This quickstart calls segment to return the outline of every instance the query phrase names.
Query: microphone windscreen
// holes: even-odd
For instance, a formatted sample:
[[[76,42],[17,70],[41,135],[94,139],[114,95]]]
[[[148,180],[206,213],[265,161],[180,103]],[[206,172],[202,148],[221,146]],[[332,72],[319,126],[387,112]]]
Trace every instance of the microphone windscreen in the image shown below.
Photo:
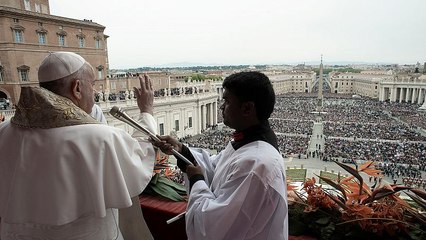
[[[112,116],[117,117],[115,116],[119,116],[120,110],[120,108],[116,106],[113,106],[109,112]]]

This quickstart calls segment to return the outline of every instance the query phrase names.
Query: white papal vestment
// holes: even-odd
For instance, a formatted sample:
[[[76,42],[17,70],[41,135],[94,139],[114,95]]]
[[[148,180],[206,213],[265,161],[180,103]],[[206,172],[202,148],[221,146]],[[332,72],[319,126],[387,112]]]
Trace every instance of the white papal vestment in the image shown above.
[[[131,198],[139,195],[150,181],[154,164],[154,150],[151,144],[145,140],[138,141],[120,129],[100,124],[84,124],[50,128],[39,128],[21,127],[8,121],[0,125],[0,199],[1,239],[59,239],[63,240],[74,239],[84,240],[111,239],[122,239],[118,223],[118,209],[132,206]],[[139,120],[152,132],[156,133],[156,122],[150,114],[142,113]]]

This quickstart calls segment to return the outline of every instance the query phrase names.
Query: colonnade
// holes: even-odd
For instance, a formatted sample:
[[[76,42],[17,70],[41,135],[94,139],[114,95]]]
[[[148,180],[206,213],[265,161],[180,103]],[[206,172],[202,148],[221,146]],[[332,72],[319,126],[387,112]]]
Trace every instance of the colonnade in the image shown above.
[[[209,128],[218,124],[217,119],[217,96],[216,92],[203,92],[205,93],[159,97],[154,99],[154,117],[158,125],[157,128],[159,134],[164,135],[174,134],[179,138],[191,135],[196,135]],[[107,114],[109,110],[112,106],[118,106],[125,110],[128,115],[137,120],[139,114],[139,110],[135,99],[125,99],[127,100],[110,101],[98,102],[107,117],[108,124],[112,126],[120,128],[130,133],[134,130],[129,126]]]
[[[198,110],[197,108],[197,110],[200,115],[199,128],[201,131],[206,129],[211,126],[216,125],[217,125],[217,102],[212,102],[210,103],[202,104]]]
[[[426,85],[425,87],[419,86],[402,86],[404,85],[396,86],[388,86],[384,85],[386,86],[381,86],[381,88],[379,92],[379,101],[385,101],[389,100],[391,102],[408,102],[412,103],[423,104],[425,101],[426,89]]]

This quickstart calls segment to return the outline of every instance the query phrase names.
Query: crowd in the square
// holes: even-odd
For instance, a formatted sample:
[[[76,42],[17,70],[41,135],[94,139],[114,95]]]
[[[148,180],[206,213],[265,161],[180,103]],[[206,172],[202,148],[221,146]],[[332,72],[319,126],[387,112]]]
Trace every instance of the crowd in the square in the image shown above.
[[[210,129],[205,131],[201,134],[193,137],[186,137],[181,139],[181,141],[191,147],[194,147],[206,149],[215,150],[218,152],[224,149],[232,137],[232,130],[228,128],[224,128],[220,130],[216,129]]]
[[[281,154],[285,157],[290,156],[298,156],[306,153],[307,148],[309,140],[309,138],[305,136],[293,136],[281,134],[282,135],[277,135],[278,143]]]
[[[403,103],[380,102],[374,99],[362,98],[353,98],[349,95],[326,94],[324,97],[321,116],[324,124],[325,147],[319,151],[315,155],[324,161],[335,160],[352,163],[360,161],[372,160],[378,162],[380,167],[389,178],[405,178],[407,183],[418,183],[423,186],[421,171],[426,171],[426,137],[420,134],[421,128],[426,129],[426,113],[417,110],[420,105]],[[307,94],[300,93],[277,96],[275,108],[269,121],[272,128],[277,134],[281,154],[285,157],[310,156],[314,156],[308,150],[313,124],[318,119],[316,94]],[[232,137],[232,132],[225,128],[221,130],[214,130],[206,131],[201,135],[184,140],[188,145],[220,151]],[[218,107],[218,120],[221,120],[221,113]]]
[[[422,136],[419,133],[415,132],[406,125],[395,122],[387,124],[372,123],[352,122],[341,123],[331,122],[324,122],[324,135],[329,136],[352,138],[373,139],[397,140],[422,141],[426,141],[426,137]]]
[[[401,142],[397,141],[382,141],[350,140],[334,138],[327,138],[325,144],[325,149],[324,156],[342,159],[348,159],[366,161],[372,160],[378,162],[398,164],[417,165],[422,169],[425,169],[426,152],[425,143],[405,141]]]
[[[313,121],[302,120],[288,119],[271,118],[269,122],[271,127],[275,132],[280,133],[289,133],[296,134],[311,135],[312,133]]]

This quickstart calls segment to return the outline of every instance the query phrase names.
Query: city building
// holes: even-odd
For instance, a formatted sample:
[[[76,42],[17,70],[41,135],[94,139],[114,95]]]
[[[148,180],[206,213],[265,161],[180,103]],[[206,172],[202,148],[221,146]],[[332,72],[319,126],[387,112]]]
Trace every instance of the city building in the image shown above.
[[[332,93],[347,94],[354,94],[367,97],[374,98],[380,101],[400,102],[404,102],[416,104],[422,104],[425,102],[426,90],[426,75],[419,73],[414,73],[390,70],[388,71],[363,71],[360,73],[347,73],[333,72],[329,74],[329,81]]]
[[[100,91],[108,87],[106,76],[108,72],[108,61],[107,40],[108,36],[104,34],[105,27],[88,19],[80,20],[51,15],[50,8],[48,0],[2,0],[0,7],[0,98],[10,99],[11,105],[16,104],[19,98],[21,86],[29,86],[38,85],[38,78],[37,73],[39,64],[49,52],[58,51],[70,51],[81,55],[95,68],[97,81],[96,85]]]
[[[303,70],[305,71],[270,71],[264,72],[270,79],[273,85],[276,94],[293,93],[310,93],[315,85],[318,81],[315,72],[309,71]]]
[[[426,75],[418,62],[415,66],[409,65],[375,65],[351,66],[363,70],[359,73],[355,72],[333,72],[319,76],[314,72],[314,67],[301,64],[294,66],[286,65],[268,66],[258,69],[255,65],[245,69],[219,68],[212,70],[199,69],[195,71],[181,69],[177,70],[153,71],[148,72],[156,91],[154,116],[158,123],[159,132],[163,134],[176,133],[178,137],[197,134],[209,127],[217,125],[217,109],[223,94],[222,81],[225,77],[237,71],[246,71],[255,70],[264,72],[271,80],[277,95],[289,93],[313,93],[323,88],[324,92],[338,94],[350,94],[374,98],[380,101],[405,102],[424,104],[426,94]],[[96,100],[106,114],[113,105],[120,105],[134,117],[139,113],[134,99],[133,88],[138,86],[139,82],[137,76],[141,71],[128,72],[125,70],[109,72],[107,40],[108,36],[104,34],[105,26],[87,19],[80,20],[51,15],[48,0],[2,0],[0,7],[0,99],[11,107],[18,102],[21,87],[38,85],[37,71],[42,59],[51,51],[70,51],[81,55],[93,66],[96,73],[95,89],[98,93]],[[127,126],[109,116],[110,124],[131,131]],[[7,109],[2,112],[9,119],[14,113],[13,109]],[[319,86],[322,78],[324,84]],[[203,81],[197,78],[202,75]]]

